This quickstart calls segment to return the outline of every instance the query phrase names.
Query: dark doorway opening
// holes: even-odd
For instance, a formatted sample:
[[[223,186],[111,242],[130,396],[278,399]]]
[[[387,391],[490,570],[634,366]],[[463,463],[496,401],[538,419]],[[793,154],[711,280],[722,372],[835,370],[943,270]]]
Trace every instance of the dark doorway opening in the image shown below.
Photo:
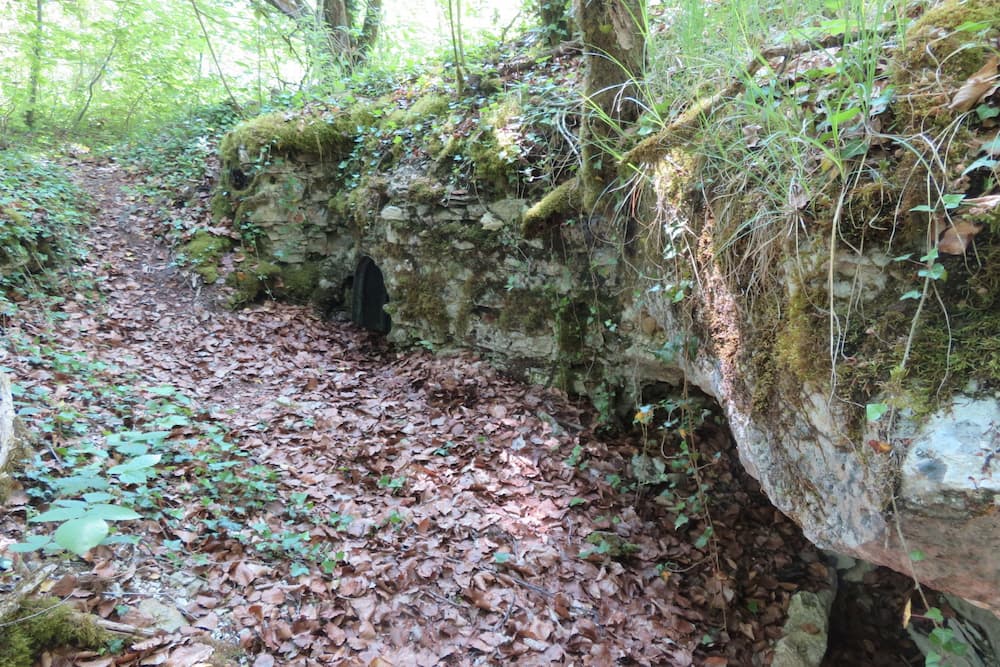
[[[384,307],[389,301],[382,272],[370,257],[365,256],[359,262],[354,275],[352,301],[352,320],[357,324],[369,330],[384,334],[388,333],[391,328],[391,320],[389,314],[385,312]]]

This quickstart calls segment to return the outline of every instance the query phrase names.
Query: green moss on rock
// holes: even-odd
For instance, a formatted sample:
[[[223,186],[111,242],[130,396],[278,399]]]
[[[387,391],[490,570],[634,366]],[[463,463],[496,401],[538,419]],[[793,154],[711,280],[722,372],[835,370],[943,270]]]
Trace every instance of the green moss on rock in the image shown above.
[[[579,210],[582,203],[582,196],[578,179],[574,178],[561,184],[528,209],[523,216],[521,229],[522,235],[526,238],[533,238],[539,236],[550,225]]]
[[[449,97],[443,94],[432,92],[417,99],[407,110],[403,120],[404,124],[411,125],[445,117],[449,113],[451,101]]]
[[[228,165],[241,164],[241,153],[250,161],[256,160],[261,154],[271,152],[288,155],[298,153],[318,156],[323,159],[338,159],[349,154],[353,147],[358,125],[370,124],[373,119],[371,111],[366,105],[358,104],[349,111],[308,109],[296,113],[288,112],[276,112],[260,116],[239,124],[223,138],[220,149],[224,163]]]
[[[934,80],[949,79],[960,82],[983,66],[991,51],[989,37],[996,37],[1000,23],[1000,0],[947,0],[928,9],[906,33],[905,48],[895,57],[894,72],[898,79],[909,80],[930,74],[934,74]],[[979,34],[985,30],[987,34],[985,38]]]
[[[307,262],[302,264],[286,266],[281,269],[280,282],[276,289],[276,295],[296,303],[304,303],[309,302],[319,285],[320,277],[320,268],[317,262]]]
[[[553,309],[554,302],[551,294],[547,294],[539,290],[525,289],[512,289],[505,293],[503,302],[498,321],[499,328],[510,330],[512,329],[522,331],[528,334],[539,334],[550,328],[554,324],[555,316]]]
[[[0,664],[4,667],[31,667],[43,651],[59,647],[74,647],[82,649],[99,649],[111,638],[88,618],[76,612],[57,598],[51,597],[25,599],[18,610],[9,617],[0,619]]]
[[[259,261],[249,266],[241,267],[227,276],[226,282],[236,290],[229,301],[230,307],[236,308],[255,301],[264,293],[272,291],[282,271],[281,267],[276,264],[266,261]]]
[[[426,273],[410,272],[397,275],[396,298],[389,306],[403,319],[418,323],[422,322],[426,324],[430,333],[442,340],[448,338],[450,320],[445,299],[446,282],[444,276],[437,272]]]
[[[218,264],[221,257],[232,248],[233,243],[231,239],[214,235],[206,231],[198,231],[191,239],[181,247],[181,253],[191,264],[194,271],[200,275],[207,284],[215,283],[219,276]]]

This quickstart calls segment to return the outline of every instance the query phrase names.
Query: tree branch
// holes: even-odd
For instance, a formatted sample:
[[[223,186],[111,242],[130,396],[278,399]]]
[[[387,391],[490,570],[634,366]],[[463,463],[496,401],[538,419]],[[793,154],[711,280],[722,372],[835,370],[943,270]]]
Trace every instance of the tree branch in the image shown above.
[[[215,52],[203,21],[201,13],[195,1],[196,0],[190,0],[192,6],[204,36],[207,45],[213,60],[219,73],[220,79],[228,94],[235,110],[238,114],[242,114],[242,109],[229,86]]]

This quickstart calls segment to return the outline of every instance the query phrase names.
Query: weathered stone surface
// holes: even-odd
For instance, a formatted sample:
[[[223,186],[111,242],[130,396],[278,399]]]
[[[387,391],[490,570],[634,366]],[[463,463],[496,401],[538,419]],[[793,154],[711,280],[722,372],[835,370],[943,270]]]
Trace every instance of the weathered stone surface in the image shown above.
[[[902,469],[902,501],[915,507],[942,506],[957,502],[956,509],[967,511],[972,509],[965,504],[970,497],[977,496],[989,507],[1000,503],[1000,473],[1000,452],[1000,402],[995,398],[976,399],[961,395],[955,397],[951,405],[933,414],[914,435],[905,457]]]
[[[923,202],[889,194],[881,181],[864,191],[831,193],[818,184],[810,202],[802,201],[759,224],[760,192],[729,192],[717,199],[735,204],[714,206],[692,166],[699,160],[681,147],[648,168],[651,207],[636,209],[627,224],[595,214],[550,220],[527,239],[520,229],[529,201],[502,192],[489,197],[454,175],[435,180],[431,164],[403,160],[349,188],[332,162],[286,151],[281,160],[259,168],[233,202],[239,221],[257,231],[262,259],[278,262],[283,271],[319,265],[317,288],[330,305],[348,306],[344,295],[362,258],[369,257],[383,273],[394,341],[440,348],[467,347],[531,379],[627,403],[651,383],[692,384],[716,399],[726,415],[742,461],[778,508],[794,518],[817,545],[920,576],[922,582],[1000,610],[999,485],[992,474],[999,453],[996,378],[956,396],[935,388],[960,353],[968,370],[976,342],[993,351],[997,319],[966,323],[966,345],[953,347],[950,321],[916,302],[979,303],[986,316],[996,312],[996,260],[990,266],[994,277],[973,275],[971,259],[954,257],[946,287],[933,291],[922,278],[935,260],[920,259],[929,250],[925,221],[897,214]],[[893,418],[866,424],[865,404],[894,404]],[[977,238],[987,256],[1000,257],[1000,243],[985,233]],[[926,556],[920,563],[909,562],[914,549]]]
[[[789,607],[784,636],[777,641],[771,667],[819,667],[827,649],[829,626],[829,616],[835,594],[831,589],[817,593],[802,591],[793,595]]]

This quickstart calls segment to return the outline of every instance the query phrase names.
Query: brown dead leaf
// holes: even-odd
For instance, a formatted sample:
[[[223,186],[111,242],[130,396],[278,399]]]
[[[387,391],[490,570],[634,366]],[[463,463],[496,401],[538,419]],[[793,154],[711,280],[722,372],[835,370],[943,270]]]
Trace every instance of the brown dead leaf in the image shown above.
[[[196,643],[186,646],[180,647],[171,652],[169,658],[164,664],[168,667],[188,667],[195,664],[204,662],[210,659],[214,652],[213,648],[204,644]]]
[[[49,592],[54,596],[65,597],[71,594],[77,586],[77,576],[70,574],[64,576],[52,585]]]
[[[948,108],[962,113],[968,111],[980,103],[983,98],[991,94],[997,87],[998,66],[1000,59],[997,55],[992,55],[983,67],[967,79],[956,93]]]
[[[949,227],[943,232],[938,241],[938,250],[942,253],[954,255],[961,255],[966,252],[973,238],[983,229],[982,225],[976,223],[965,221],[958,221]]]
[[[285,600],[285,592],[279,588],[272,588],[261,592],[261,600],[270,604],[279,605],[283,604]]]

